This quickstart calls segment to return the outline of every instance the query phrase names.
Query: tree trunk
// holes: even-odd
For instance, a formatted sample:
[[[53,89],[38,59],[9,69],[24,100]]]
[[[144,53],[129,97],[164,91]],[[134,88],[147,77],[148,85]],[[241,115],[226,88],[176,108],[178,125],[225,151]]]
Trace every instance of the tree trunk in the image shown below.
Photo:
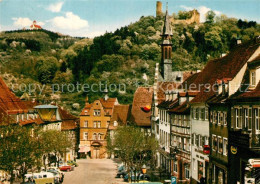
[[[14,170],[10,171],[11,178],[10,179],[10,184],[13,184],[14,182],[15,176],[13,172],[13,171]]]

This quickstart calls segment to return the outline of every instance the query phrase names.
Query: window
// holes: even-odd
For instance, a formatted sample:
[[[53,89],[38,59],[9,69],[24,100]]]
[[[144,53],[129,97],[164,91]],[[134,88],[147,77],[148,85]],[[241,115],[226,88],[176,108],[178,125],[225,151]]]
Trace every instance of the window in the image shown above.
[[[222,137],[218,136],[218,152],[221,153],[223,152],[223,141]]]
[[[99,121],[97,121],[97,128],[101,128],[101,122]]]
[[[248,109],[246,108],[244,108],[244,128],[248,128],[248,119],[249,121],[248,113]]]
[[[174,162],[174,172],[178,172],[178,169],[177,162]]]
[[[191,113],[190,111],[192,118],[193,119],[194,119],[193,108],[191,108]]]
[[[222,113],[220,112],[218,112],[217,115],[217,121],[218,125],[221,125],[221,117]],[[222,117],[222,119],[223,119],[223,118]]]
[[[192,134],[191,139],[191,144],[194,145],[194,134]]]
[[[96,128],[97,126],[97,122],[95,120],[93,123],[93,127]]]
[[[197,119],[198,121],[199,117],[199,108],[196,108],[196,112],[195,119]]]
[[[97,135],[98,134],[94,133],[93,134],[92,140],[97,140]]]
[[[223,121],[225,122],[223,122],[224,126],[227,126],[227,112],[224,112],[224,114]]]
[[[213,123],[217,124],[218,120],[218,114],[215,110],[214,113],[214,122]]]
[[[235,110],[235,114],[236,126],[237,129],[241,129],[242,128],[241,125],[240,116],[241,112],[240,109],[236,108]]]
[[[228,150],[228,139],[227,138],[223,138],[223,155],[227,156]]]
[[[199,145],[203,147],[205,144],[205,137],[203,136],[201,136],[201,143],[200,144],[202,145]]]
[[[205,120],[205,108],[203,108],[201,109],[200,118],[201,120]]]
[[[196,140],[195,144],[196,142],[196,146],[199,146],[199,135],[195,135],[196,138],[195,142]]]
[[[255,71],[251,71],[251,75],[250,80],[251,78],[250,82],[251,80],[251,86],[254,87],[256,86],[256,72]]]
[[[214,112],[210,111],[210,123],[213,123],[213,113]]]
[[[259,117],[259,109],[255,108],[257,109],[254,109],[254,114],[255,122],[254,120],[255,124],[255,128],[257,132],[258,131],[260,130]]]
[[[94,116],[100,116],[100,109],[94,109]]]
[[[185,165],[185,178],[188,179],[190,178],[190,169],[189,171],[190,167],[189,165]]]
[[[84,127],[88,127],[88,121],[84,121]]]
[[[88,140],[88,133],[86,132],[84,132],[83,137],[84,140]]]
[[[217,150],[217,145],[216,147],[217,144],[216,137],[217,136],[212,134],[212,150],[215,151]]]
[[[209,119],[209,115],[208,108],[205,108],[205,120],[208,120]]]
[[[252,108],[249,108],[249,113],[248,126],[248,130],[252,130]]]
[[[102,138],[100,133],[98,133],[98,135],[97,140],[101,140]]]

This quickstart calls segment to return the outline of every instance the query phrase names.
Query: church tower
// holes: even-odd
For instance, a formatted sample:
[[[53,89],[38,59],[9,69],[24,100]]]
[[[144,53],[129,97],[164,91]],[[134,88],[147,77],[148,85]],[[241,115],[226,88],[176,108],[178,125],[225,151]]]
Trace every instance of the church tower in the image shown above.
[[[170,18],[168,14],[168,4],[167,4],[165,17],[164,18],[164,24],[162,28],[161,35],[162,39],[161,48],[161,60],[160,67],[161,75],[164,81],[170,81],[172,76],[171,77],[172,71],[172,62],[171,58],[172,52],[172,45],[171,38],[173,34],[172,31],[171,25]]]

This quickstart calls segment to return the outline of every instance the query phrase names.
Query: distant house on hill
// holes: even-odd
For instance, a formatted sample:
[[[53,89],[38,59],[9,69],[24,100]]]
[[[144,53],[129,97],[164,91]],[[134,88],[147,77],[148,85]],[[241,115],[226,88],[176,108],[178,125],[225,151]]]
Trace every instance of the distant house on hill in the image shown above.
[[[31,30],[38,30],[43,28],[41,26],[36,24],[37,23],[36,20],[34,20],[32,25],[30,27]]]

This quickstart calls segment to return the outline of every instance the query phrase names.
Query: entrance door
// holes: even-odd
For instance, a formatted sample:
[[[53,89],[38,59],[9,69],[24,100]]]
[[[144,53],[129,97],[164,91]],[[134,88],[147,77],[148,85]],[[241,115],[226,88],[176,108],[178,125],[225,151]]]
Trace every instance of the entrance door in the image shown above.
[[[98,149],[94,149],[93,152],[93,158],[95,159],[99,159],[99,154],[100,150]]]

